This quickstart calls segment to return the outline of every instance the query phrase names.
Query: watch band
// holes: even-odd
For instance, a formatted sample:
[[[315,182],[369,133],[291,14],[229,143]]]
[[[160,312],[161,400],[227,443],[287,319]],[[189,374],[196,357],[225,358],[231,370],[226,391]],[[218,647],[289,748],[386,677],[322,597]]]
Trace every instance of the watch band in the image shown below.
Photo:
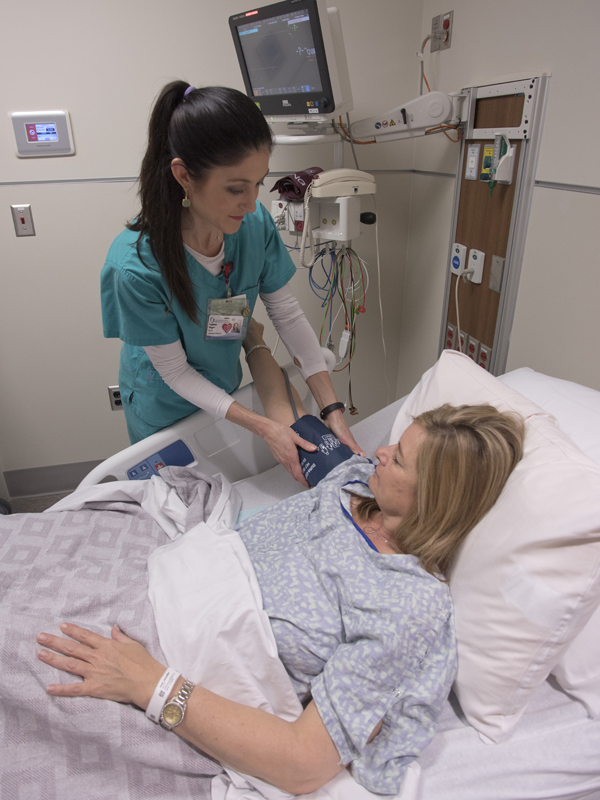
[[[187,702],[195,685],[194,683],[188,680],[184,680],[177,696],[168,701],[164,706],[160,718],[160,725],[167,730],[171,730],[182,722],[184,718],[187,706]]]
[[[332,412],[341,408],[342,414],[345,409],[345,403],[341,402],[337,402],[329,405],[324,408],[320,411],[320,418],[323,420]]]

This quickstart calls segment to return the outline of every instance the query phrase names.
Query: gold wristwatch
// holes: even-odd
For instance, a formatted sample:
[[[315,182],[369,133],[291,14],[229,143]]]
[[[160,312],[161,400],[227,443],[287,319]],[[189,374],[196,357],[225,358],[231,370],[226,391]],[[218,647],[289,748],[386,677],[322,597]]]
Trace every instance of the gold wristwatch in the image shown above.
[[[188,680],[185,680],[178,694],[165,704],[161,713],[159,721],[162,727],[167,730],[171,730],[182,722],[186,711],[187,703],[195,684]]]

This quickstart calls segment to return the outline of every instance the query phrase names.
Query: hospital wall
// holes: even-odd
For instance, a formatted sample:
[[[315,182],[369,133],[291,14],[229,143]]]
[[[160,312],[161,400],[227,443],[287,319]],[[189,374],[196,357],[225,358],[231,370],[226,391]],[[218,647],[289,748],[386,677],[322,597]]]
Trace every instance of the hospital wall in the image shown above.
[[[0,108],[5,115],[16,110],[67,108],[71,113],[77,154],[68,158],[17,160],[9,121],[0,127],[0,283],[0,469],[16,484],[37,490],[66,488],[90,465],[128,445],[122,413],[109,410],[106,387],[117,382],[119,342],[102,339],[98,276],[110,242],[138,209],[135,181],[145,144],[148,111],[161,85],[178,76],[198,85],[217,83],[243,88],[226,19],[245,6],[237,0],[193,0],[63,1],[55,5],[30,0],[26,27],[17,6],[4,5],[0,68],[6,77]],[[417,95],[419,68],[415,55],[436,14],[455,10],[452,49],[424,57],[431,88],[450,91],[515,75],[552,74],[537,180],[600,187],[600,165],[595,157],[600,110],[596,102],[600,60],[595,34],[600,22],[600,5],[594,0],[455,0],[447,6],[439,0],[339,0],[354,96],[353,120],[381,112]],[[371,285],[366,314],[360,317],[358,348],[352,371],[353,398],[362,418],[409,389],[437,358],[458,147],[442,136],[357,148],[360,167],[377,175],[384,347],[380,327],[374,229],[367,229],[355,246],[370,265]],[[600,388],[600,365],[595,352],[600,323],[597,311],[600,276],[594,236],[600,201],[597,194],[535,187],[508,367],[526,366]],[[270,168],[280,174],[311,165],[332,166],[332,148],[277,147]],[[16,239],[8,206],[16,203],[31,203],[37,237]],[[319,330],[323,313],[309,289],[305,272],[294,277],[294,287],[314,327]],[[347,373],[334,377],[339,397],[347,399]],[[260,199],[270,202],[268,182]],[[354,166],[347,148],[344,165]]]
[[[20,10],[11,4],[3,6],[0,70],[5,77],[0,110],[6,122],[0,126],[0,281],[0,469],[16,494],[67,489],[95,463],[128,445],[122,412],[110,411],[106,386],[117,383],[119,341],[103,339],[99,298],[99,273],[111,241],[138,210],[135,180],[145,145],[148,112],[158,91],[167,81],[179,77],[198,85],[221,84],[244,88],[228,28],[228,16],[245,8],[241,0],[194,0],[62,1],[56,5],[30,0],[25,26]],[[407,246],[413,143],[396,143],[372,155],[369,165],[378,171],[382,286],[387,358],[384,362],[378,305],[374,230],[368,228],[356,247],[371,265],[371,286],[366,313],[360,320],[358,352],[353,365],[353,399],[362,419],[392,398],[397,380],[402,287]],[[377,0],[377,15],[363,0],[339,0],[355,99],[355,118],[368,116],[415,92],[417,75],[414,53],[422,22],[420,2]],[[76,154],[67,158],[17,159],[8,115],[11,111],[67,108],[71,114]],[[333,147],[278,147],[270,164],[273,172],[284,173],[316,164],[331,168]],[[16,239],[9,206],[30,202],[37,236]],[[299,272],[293,285],[314,327],[319,330],[323,313],[308,287],[307,272]],[[339,396],[346,400],[347,372],[334,377]],[[268,182],[260,198],[270,204]],[[373,50],[382,54],[373,66]],[[345,164],[353,165],[348,151]]]
[[[518,76],[529,77],[545,72],[552,74],[516,309],[506,370],[527,366],[535,370],[600,389],[600,361],[597,350],[600,339],[600,272],[596,233],[600,216],[600,160],[596,158],[600,111],[597,100],[600,75],[600,53],[596,33],[600,25],[600,4],[595,0],[452,0],[423,0],[422,39],[429,32],[432,17],[454,9],[454,30],[450,50],[425,55],[425,71],[432,88],[448,92]],[[415,174],[413,179],[409,231],[409,245],[403,295],[398,391],[399,396],[410,390],[424,369],[437,358],[442,318],[454,181]],[[454,172],[458,148],[451,149],[441,135],[416,141],[414,168]],[[588,191],[572,191],[577,187],[590,187]]]

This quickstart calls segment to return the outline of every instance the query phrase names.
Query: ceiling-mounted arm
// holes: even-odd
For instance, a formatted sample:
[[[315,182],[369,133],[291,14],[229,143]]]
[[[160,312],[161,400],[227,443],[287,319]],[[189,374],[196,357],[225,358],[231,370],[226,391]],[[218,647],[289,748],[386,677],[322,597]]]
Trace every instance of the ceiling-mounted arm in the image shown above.
[[[426,131],[445,125],[456,126],[466,117],[462,107],[467,96],[461,93],[446,94],[435,91],[416,98],[381,115],[371,117],[353,123],[351,127],[352,137],[356,139],[364,139],[373,138],[377,141],[388,141],[425,135]]]

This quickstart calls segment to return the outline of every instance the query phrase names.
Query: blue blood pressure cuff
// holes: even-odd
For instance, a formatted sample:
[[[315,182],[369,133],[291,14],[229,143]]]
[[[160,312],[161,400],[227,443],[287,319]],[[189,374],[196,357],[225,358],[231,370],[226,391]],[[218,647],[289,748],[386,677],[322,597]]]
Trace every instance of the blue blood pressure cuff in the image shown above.
[[[311,487],[315,486],[333,469],[354,455],[353,451],[339,440],[321,420],[311,415],[304,415],[290,426],[301,436],[317,446],[317,451],[309,452],[298,446],[303,474]]]

